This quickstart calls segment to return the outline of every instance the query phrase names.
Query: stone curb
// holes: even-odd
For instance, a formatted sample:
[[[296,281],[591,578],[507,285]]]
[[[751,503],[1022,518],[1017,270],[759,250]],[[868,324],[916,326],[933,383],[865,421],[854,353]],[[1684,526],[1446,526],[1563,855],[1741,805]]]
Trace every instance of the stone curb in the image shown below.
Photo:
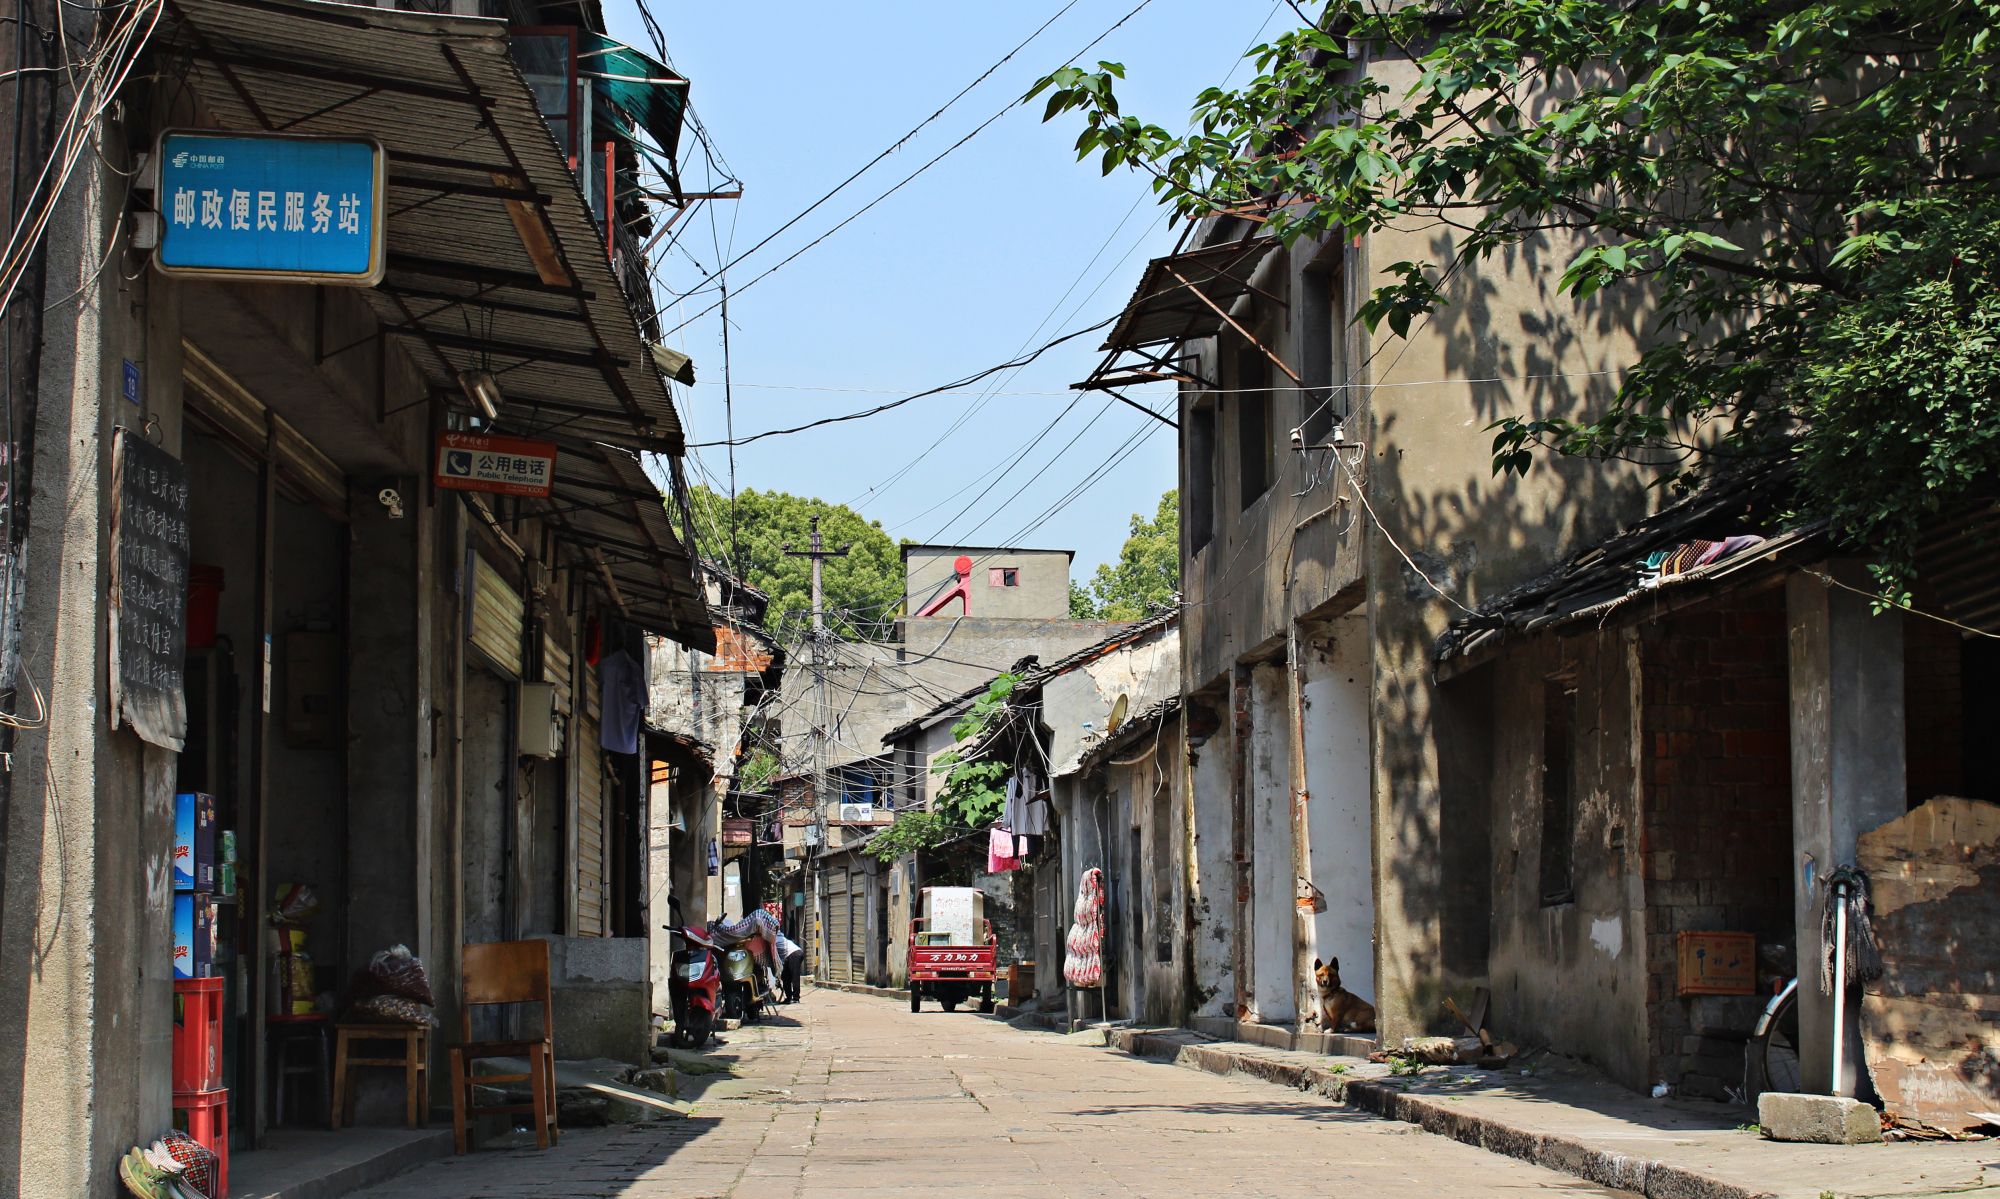
[[[1376,1079],[1349,1077],[1329,1069],[1270,1058],[1216,1042],[1194,1041],[1193,1035],[1113,1028],[1104,1030],[1106,1047],[1137,1056],[1222,1075],[1242,1074],[1326,1098],[1340,1104],[1400,1122],[1492,1152],[1576,1176],[1602,1186],[1632,1191],[1654,1199],[1772,1199],[1772,1192],[1751,1189],[1662,1161],[1612,1152],[1568,1136],[1537,1132],[1404,1091],[1396,1084]]]

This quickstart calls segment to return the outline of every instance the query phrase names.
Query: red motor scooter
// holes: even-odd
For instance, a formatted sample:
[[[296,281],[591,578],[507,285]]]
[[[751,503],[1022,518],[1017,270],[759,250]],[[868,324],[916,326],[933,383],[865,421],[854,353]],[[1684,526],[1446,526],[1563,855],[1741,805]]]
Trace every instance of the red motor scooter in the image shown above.
[[[667,931],[681,938],[686,945],[673,955],[669,989],[674,1023],[673,1043],[685,1049],[699,1049],[708,1042],[716,1026],[722,978],[719,948],[705,931],[676,925],[666,925]]]

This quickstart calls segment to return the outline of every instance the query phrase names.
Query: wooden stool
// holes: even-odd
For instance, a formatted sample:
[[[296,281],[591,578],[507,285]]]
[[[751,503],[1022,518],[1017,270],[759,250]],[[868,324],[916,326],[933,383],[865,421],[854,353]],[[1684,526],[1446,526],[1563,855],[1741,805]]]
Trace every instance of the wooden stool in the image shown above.
[[[406,1127],[415,1128],[426,1123],[429,1027],[412,1025],[360,1024],[337,1024],[330,1125],[337,1130],[347,1118],[352,1099],[347,1084],[349,1067],[401,1068],[404,1072],[406,1099]],[[351,1043],[401,1041],[404,1053],[399,1057],[364,1058],[351,1056]]]

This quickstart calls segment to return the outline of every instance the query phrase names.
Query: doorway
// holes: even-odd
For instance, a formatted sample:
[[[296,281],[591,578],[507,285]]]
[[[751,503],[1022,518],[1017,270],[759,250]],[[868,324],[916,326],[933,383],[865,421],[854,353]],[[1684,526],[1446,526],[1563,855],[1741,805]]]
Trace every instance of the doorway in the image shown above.
[[[1369,649],[1365,616],[1354,614],[1331,620],[1325,636],[1307,641],[1303,658],[1304,734],[1310,879],[1326,906],[1310,920],[1310,957],[1337,961],[1343,987],[1372,1003],[1376,996],[1374,941],[1376,918],[1372,865],[1372,806],[1370,756]]]

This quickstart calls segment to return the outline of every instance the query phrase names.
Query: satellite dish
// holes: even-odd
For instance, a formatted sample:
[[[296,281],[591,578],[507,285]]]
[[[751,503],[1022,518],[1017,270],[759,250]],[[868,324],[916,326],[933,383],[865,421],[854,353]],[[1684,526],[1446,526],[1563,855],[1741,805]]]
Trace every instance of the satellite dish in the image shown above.
[[[1127,713],[1129,706],[1129,695],[1121,693],[1119,697],[1115,700],[1106,724],[1107,733],[1115,732],[1122,723]]]

